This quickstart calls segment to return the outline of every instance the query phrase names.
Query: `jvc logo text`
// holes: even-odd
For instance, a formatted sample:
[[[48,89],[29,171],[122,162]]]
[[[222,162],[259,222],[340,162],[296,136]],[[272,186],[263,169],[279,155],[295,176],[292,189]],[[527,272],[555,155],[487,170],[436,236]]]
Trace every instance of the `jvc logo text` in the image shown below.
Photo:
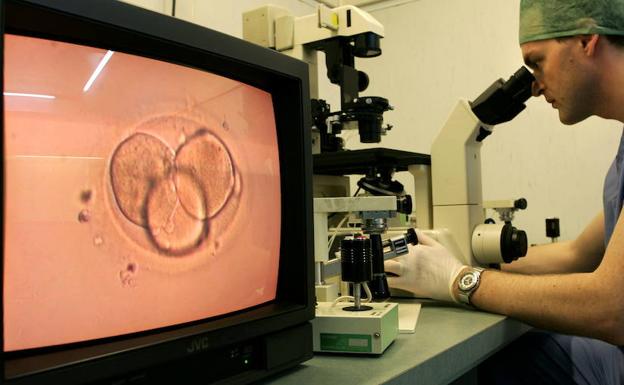
[[[203,336],[205,337],[200,337],[193,340],[191,342],[189,345],[186,350],[189,354],[205,350],[209,348],[210,346],[210,342],[208,336]]]

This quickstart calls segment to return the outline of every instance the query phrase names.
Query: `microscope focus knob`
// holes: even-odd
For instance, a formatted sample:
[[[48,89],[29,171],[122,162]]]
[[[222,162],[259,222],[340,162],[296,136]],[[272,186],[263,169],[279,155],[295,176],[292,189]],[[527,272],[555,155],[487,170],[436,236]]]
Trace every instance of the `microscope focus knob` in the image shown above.
[[[526,209],[528,204],[526,199],[525,198],[521,198],[514,201],[514,208],[520,210],[524,210]]]
[[[358,71],[358,88],[359,92],[363,92],[364,91],[368,88],[370,81],[368,76],[365,72],[361,71]]]
[[[405,236],[405,238],[409,244],[416,245],[419,243],[418,238],[416,232],[414,228],[409,228],[406,233]]]
[[[506,224],[503,228],[501,236],[501,251],[502,257],[505,263],[510,263],[517,259],[526,255],[528,247],[527,236],[525,231],[517,229],[510,224]]]
[[[503,224],[483,224],[476,227],[472,235],[472,251],[475,258],[478,263],[484,266],[492,264],[509,263],[525,255],[527,251],[528,247],[527,237],[525,232],[517,229],[508,222]]]
[[[410,195],[406,195],[398,197],[397,198],[397,211],[400,213],[408,215],[412,213],[413,209],[413,205],[412,200]]]

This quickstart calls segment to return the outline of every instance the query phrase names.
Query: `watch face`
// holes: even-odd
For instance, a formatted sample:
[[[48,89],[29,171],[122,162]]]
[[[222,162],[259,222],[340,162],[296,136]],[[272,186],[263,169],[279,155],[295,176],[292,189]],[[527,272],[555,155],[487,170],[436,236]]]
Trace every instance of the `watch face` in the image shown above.
[[[471,272],[462,276],[459,281],[459,289],[464,291],[472,289],[476,284],[478,280],[477,274],[473,272]]]

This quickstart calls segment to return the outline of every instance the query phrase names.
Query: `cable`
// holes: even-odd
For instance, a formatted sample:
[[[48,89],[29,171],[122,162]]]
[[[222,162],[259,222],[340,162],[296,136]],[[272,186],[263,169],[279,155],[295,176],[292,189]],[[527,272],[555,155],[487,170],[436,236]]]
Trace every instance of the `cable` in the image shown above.
[[[176,0],[173,0],[172,3],[172,17],[175,17],[176,5]]]
[[[368,286],[367,282],[362,282],[362,285],[364,289],[367,296],[365,300],[361,301],[364,303],[370,303],[372,300],[372,294],[369,287]],[[353,302],[355,297],[351,296],[340,296],[333,301],[332,306],[332,307],[341,302],[349,301]]]
[[[365,301],[362,302],[367,303],[368,303],[372,301],[372,294],[368,286],[367,282],[362,282],[362,284],[366,293],[367,297]]]
[[[338,233],[338,229],[340,229],[345,221],[347,220],[351,213],[349,211],[339,223],[333,233],[328,243],[328,250],[331,250],[331,247]]]
[[[346,300],[350,301],[354,301],[354,297],[352,296],[340,296],[333,301],[332,306],[332,307],[339,303],[339,302],[343,302]]]
[[[350,216],[351,212],[350,212],[345,215],[345,216],[339,223],[333,233],[328,243],[328,250],[331,250],[331,247],[338,233],[338,231],[342,226],[345,220]],[[358,187],[353,196],[356,197],[359,192],[361,189],[361,187]],[[333,213],[328,217],[331,217],[337,213]]]

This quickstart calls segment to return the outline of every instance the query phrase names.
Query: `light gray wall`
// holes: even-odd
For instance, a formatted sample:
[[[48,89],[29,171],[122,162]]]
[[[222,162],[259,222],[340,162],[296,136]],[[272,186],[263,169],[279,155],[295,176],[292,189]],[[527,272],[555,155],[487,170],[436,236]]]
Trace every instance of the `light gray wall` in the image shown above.
[[[242,39],[242,16],[243,12],[268,4],[278,5],[287,9],[295,16],[309,15],[316,12],[316,7],[318,3],[314,0],[246,0],[224,1],[218,0],[176,0],[176,17],[197,24],[237,37]],[[324,56],[321,52],[318,57],[320,72],[318,83],[320,95],[334,107],[339,108],[339,88],[328,81],[324,71]],[[173,0],[120,0],[125,2],[158,12],[171,15],[172,11]]]
[[[416,152],[428,153],[433,139],[459,98],[474,99],[498,77],[507,78],[523,64],[517,41],[518,17],[518,0],[395,0],[368,9],[386,28],[386,36],[382,41],[383,55],[377,58],[358,60],[357,67],[369,73],[371,85],[362,95],[386,96],[396,108],[384,116],[394,127],[382,141],[381,146]],[[593,118],[575,126],[563,126],[558,120],[557,112],[541,99],[530,99],[526,110],[512,122],[498,126],[482,148],[484,199],[507,199],[525,197],[529,203],[529,209],[519,213],[513,223],[527,231],[531,243],[545,243],[544,218],[554,216],[561,218],[562,239],[573,239],[601,209],[601,190],[605,173],[614,156],[621,133],[621,124]],[[238,37],[242,35],[241,12],[268,3],[264,0],[240,0],[228,2],[213,0],[177,0],[177,16]],[[273,4],[284,6],[296,15],[314,13],[313,0],[271,0]],[[170,14],[171,0],[127,0],[132,3]],[[338,107],[338,90],[321,76],[320,92],[333,106]],[[348,148],[377,147],[358,143],[357,133],[346,133]],[[397,176],[404,184],[410,185],[409,177]]]
[[[517,40],[519,0],[420,0],[371,12],[386,28],[386,36],[382,41],[383,55],[376,59],[361,60],[359,67],[369,73],[372,82],[368,94],[388,96],[396,110],[387,114],[387,120],[396,126],[383,142],[384,146],[427,153],[436,134],[459,98],[474,99],[498,77],[507,78],[523,64]],[[531,243],[545,243],[544,218],[554,216],[561,218],[562,239],[573,239],[602,208],[602,182],[615,153],[621,134],[621,123],[594,118],[574,126],[564,126],[559,122],[557,112],[541,98],[532,98],[527,104],[527,109],[512,122],[498,126],[482,147],[484,200],[526,197],[529,203],[528,210],[518,213],[514,224],[526,229]],[[353,142],[352,148],[363,146]]]
[[[295,16],[306,15],[315,12],[315,6],[317,3],[313,0],[236,0],[232,1],[212,0],[176,0],[176,17],[225,33],[238,37],[242,37],[242,12],[268,4],[272,4],[284,7],[291,11]],[[173,0],[119,0],[131,4],[162,13],[172,15]]]

